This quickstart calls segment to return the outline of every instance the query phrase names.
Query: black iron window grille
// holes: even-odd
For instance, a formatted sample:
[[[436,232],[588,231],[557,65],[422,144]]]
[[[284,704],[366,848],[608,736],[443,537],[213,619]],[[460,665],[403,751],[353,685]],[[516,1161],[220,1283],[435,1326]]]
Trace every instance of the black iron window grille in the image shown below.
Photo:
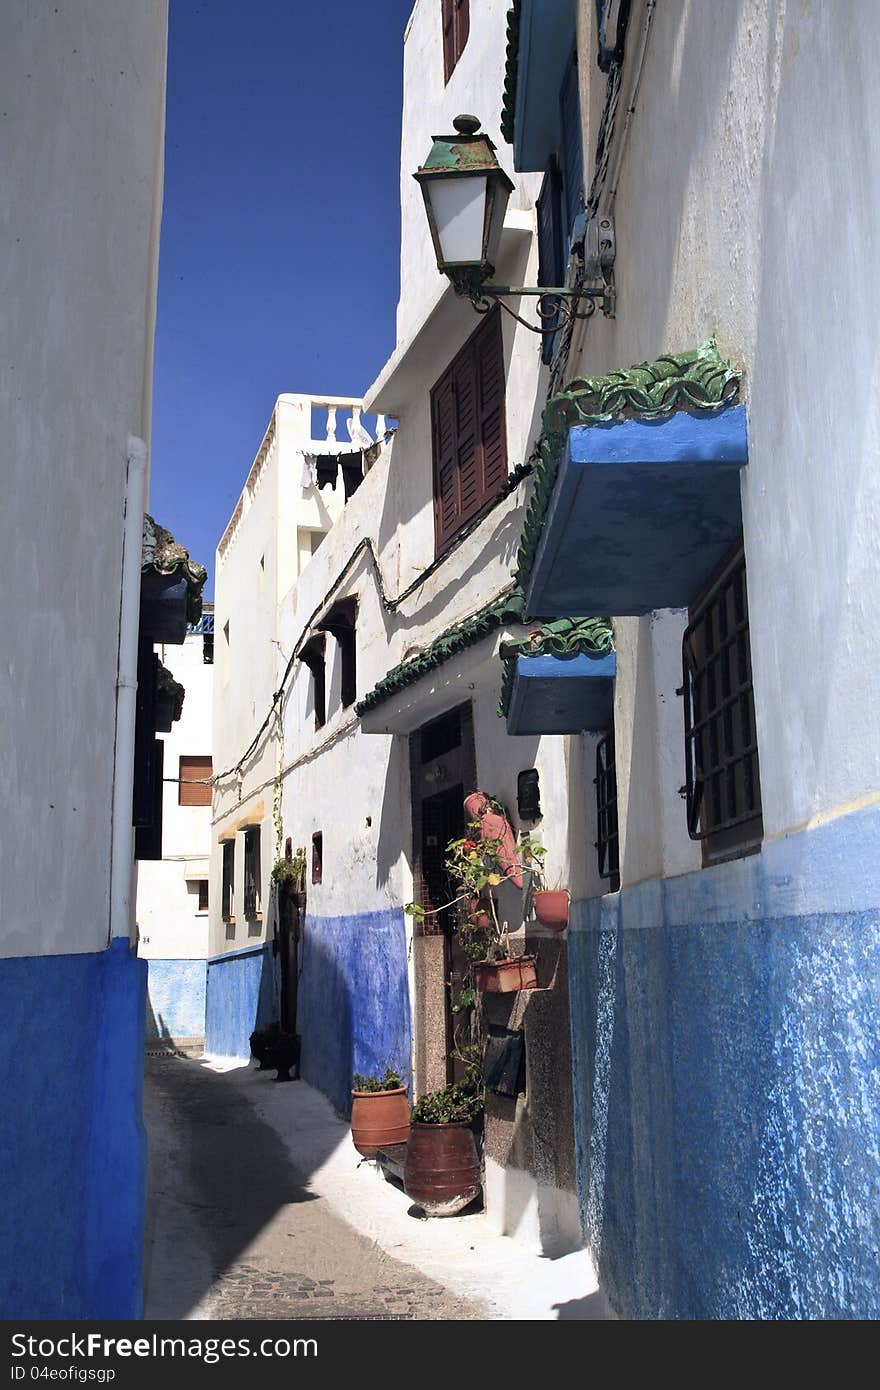
[[[613,728],[598,741],[596,749],[596,771],[597,837],[596,845],[598,860],[598,871],[600,878],[609,879],[609,891],[618,891],[620,887],[619,864],[619,833],[618,828],[617,787],[614,733]]]
[[[261,909],[260,892],[261,868],[261,828],[257,826],[246,829],[244,844],[244,914],[246,919],[252,920],[256,919]]]
[[[689,625],[683,636],[683,669],[687,821],[690,838],[703,841],[706,863],[758,851],[763,835],[762,813],[749,634],[749,621],[744,550],[741,538],[689,613]]]

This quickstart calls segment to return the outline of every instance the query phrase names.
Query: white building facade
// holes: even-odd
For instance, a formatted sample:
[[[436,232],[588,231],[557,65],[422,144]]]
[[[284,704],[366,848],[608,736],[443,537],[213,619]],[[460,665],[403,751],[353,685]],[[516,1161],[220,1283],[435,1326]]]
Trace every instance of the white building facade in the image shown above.
[[[162,858],[139,865],[137,895],[138,955],[148,962],[146,1038],[159,1038],[194,1049],[204,1043],[208,940],[211,831],[212,723],[214,628],[213,605],[205,604],[200,622],[190,626],[182,646],[160,645],[156,651],[164,669],[184,692],[182,713],[165,735],[162,834]]]
[[[516,568],[526,610],[536,618],[604,612],[614,620],[618,679],[605,741],[614,768],[620,891],[577,902],[568,934],[579,1190],[584,1227],[605,1288],[620,1314],[637,1317],[876,1317],[878,972],[880,740],[875,683],[879,570],[874,534],[880,503],[876,356],[878,152],[863,141],[878,119],[878,88],[869,57],[880,37],[874,4],[799,6],[756,0],[721,5],[518,1],[510,10],[504,118],[516,169],[548,175],[560,138],[558,96],[576,59],[587,214],[615,223],[617,315],[581,323],[559,365],[544,427],[542,461]]]
[[[164,0],[86,0],[77,6],[7,5],[0,26],[0,80],[4,93],[4,248],[0,273],[4,370],[0,390],[6,494],[2,518],[3,665],[0,694],[6,748],[0,779],[6,814],[0,845],[0,1078],[3,1088],[0,1148],[4,1156],[4,1201],[0,1224],[0,1312],[5,1319],[130,1318],[140,1313],[145,1148],[141,1114],[145,967],[134,957],[134,834],[132,826],[136,665],[162,174],[167,6]]]

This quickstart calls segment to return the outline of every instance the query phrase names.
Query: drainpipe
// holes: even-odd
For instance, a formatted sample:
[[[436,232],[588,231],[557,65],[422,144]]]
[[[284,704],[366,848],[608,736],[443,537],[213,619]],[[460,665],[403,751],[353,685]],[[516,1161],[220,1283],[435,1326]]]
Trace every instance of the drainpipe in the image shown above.
[[[134,759],[143,519],[146,499],[147,447],[142,439],[130,435],[128,441],[118,659],[116,690],[116,723],[112,804],[111,872],[110,895],[110,938],[131,938],[134,918],[133,884],[134,878],[134,833],[132,818]]]

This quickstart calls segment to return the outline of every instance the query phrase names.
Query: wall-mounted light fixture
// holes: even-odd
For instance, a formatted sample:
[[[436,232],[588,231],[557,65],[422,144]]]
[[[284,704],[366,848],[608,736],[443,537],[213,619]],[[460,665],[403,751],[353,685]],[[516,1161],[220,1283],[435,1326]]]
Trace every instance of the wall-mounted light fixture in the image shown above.
[[[596,254],[588,257],[589,269],[600,269],[605,282],[600,288],[502,286],[487,283],[494,273],[506,209],[514,185],[495,158],[495,145],[480,129],[479,119],[462,114],[453,120],[456,135],[436,136],[427,159],[414,175],[421,187],[439,270],[448,277],[459,295],[468,297],[476,311],[486,313],[496,298],[537,295],[537,312],[544,322],[538,327],[520,320],[537,333],[554,333],[559,327],[560,314],[570,318],[588,318],[595,310],[595,301],[601,301],[603,313],[613,315],[614,293],[608,277],[613,259],[613,232],[609,218],[604,238],[596,218],[586,225],[585,244],[596,243]],[[583,313],[577,310],[583,301]]]

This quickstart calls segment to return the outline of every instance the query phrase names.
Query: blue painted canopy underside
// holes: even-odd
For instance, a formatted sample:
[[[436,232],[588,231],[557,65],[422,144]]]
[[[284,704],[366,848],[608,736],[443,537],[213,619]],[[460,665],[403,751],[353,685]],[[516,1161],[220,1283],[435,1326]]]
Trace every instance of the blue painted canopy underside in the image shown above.
[[[569,659],[549,655],[517,657],[506,730],[513,735],[560,734],[604,731],[612,721],[616,655],[612,652],[598,658],[582,654]]]
[[[534,617],[644,614],[659,608],[690,606],[741,532],[740,470],[748,461],[745,407],[738,405],[705,417],[681,411],[659,421],[628,420],[571,427],[544,523],[526,601],[527,612]]]

